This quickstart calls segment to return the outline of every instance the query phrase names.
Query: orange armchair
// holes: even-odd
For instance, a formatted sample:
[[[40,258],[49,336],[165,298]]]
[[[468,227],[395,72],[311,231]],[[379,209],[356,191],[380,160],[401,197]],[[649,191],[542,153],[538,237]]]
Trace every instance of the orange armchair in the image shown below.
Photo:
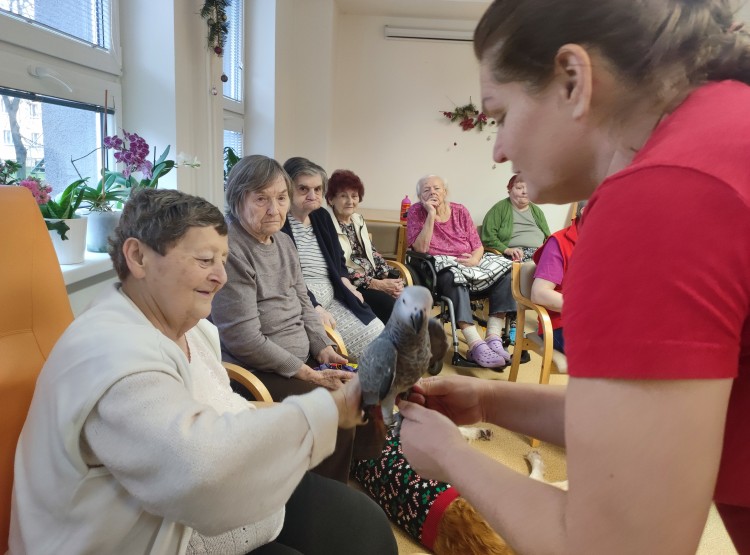
[[[0,403],[4,414],[0,421],[0,554],[7,550],[15,448],[31,401],[37,377],[52,348],[73,317],[59,264],[50,237],[35,201],[29,191],[23,187],[0,186],[0,204],[3,208],[3,216],[0,220],[0,304]]]

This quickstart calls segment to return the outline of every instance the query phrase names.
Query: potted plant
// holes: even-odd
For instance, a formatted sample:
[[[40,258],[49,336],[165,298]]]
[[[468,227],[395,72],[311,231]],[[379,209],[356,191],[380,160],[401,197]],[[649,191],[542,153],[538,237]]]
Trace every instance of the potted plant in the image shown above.
[[[5,160],[4,162],[0,159],[0,184],[5,185],[11,185],[16,183],[17,179],[16,175],[18,171],[21,167],[18,163],[12,160]]]
[[[60,264],[75,264],[83,262],[85,251],[86,228],[87,220],[76,213],[82,202],[85,183],[84,179],[78,180],[67,186],[65,190],[54,199],[49,197],[50,187],[34,177],[28,177],[17,184],[29,188],[40,206],[40,210],[44,218],[57,254]]]
[[[114,150],[114,158],[117,163],[122,165],[120,170],[103,169],[103,174],[95,186],[84,185],[83,190],[83,207],[89,210],[89,218],[87,236],[87,250],[94,252],[106,252],[108,248],[108,239],[119,222],[120,211],[116,210],[128,197],[133,189],[141,187],[157,187],[159,178],[165,175],[175,166],[175,162],[167,158],[170,149],[169,145],[158,159],[148,160],[151,149],[144,139],[135,133],[129,133],[123,130],[124,139],[116,135],[107,137],[103,141],[104,149]],[[75,160],[71,160],[75,168]]]

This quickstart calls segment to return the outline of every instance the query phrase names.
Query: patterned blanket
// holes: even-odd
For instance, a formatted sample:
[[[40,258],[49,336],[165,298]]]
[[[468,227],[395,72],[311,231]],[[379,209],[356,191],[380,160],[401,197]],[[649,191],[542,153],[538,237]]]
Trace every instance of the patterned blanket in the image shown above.
[[[460,264],[454,257],[445,255],[434,255],[436,271],[450,270],[454,276],[454,284],[459,285],[464,285],[473,293],[482,293],[498,281],[501,276],[510,271],[512,264],[511,260],[495,253],[485,252],[478,266],[470,267]]]

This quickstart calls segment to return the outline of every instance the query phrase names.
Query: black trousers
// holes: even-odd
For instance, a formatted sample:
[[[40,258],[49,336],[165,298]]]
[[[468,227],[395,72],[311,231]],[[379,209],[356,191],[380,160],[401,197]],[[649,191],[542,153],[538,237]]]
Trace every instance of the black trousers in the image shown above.
[[[287,503],[285,519],[281,533],[275,541],[252,551],[252,555],[395,555],[398,551],[397,544],[385,513],[378,505],[363,493],[338,482],[307,472]]]
[[[384,324],[387,323],[393,309],[396,299],[390,295],[381,291],[369,289],[359,289],[363,296],[364,301],[372,309],[375,314]]]
[[[473,318],[471,307],[470,295],[467,287],[462,285],[455,285],[453,275],[449,270],[444,270],[437,274],[437,289],[440,294],[451,299],[454,306],[456,321],[461,322],[473,323]],[[488,290],[486,294],[489,300],[489,314],[499,313],[516,312],[516,303],[511,290],[511,273],[507,272],[494,284]]]

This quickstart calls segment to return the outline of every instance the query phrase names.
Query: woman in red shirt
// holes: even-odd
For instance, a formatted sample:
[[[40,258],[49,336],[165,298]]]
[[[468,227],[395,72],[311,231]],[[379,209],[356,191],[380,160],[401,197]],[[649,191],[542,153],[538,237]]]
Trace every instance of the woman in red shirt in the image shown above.
[[[525,180],[533,203],[565,203],[590,197],[565,283],[565,332],[570,381],[564,388],[455,377],[428,380],[412,399],[425,405],[401,403],[403,452],[420,475],[452,482],[519,553],[690,553],[696,550],[713,498],[739,553],[750,553],[750,446],[745,429],[750,418],[750,164],[750,45],[727,0],[495,0],[475,31],[475,51],[480,61],[482,109],[499,123],[493,156],[497,163],[509,161]],[[489,460],[463,442],[443,412],[459,425],[484,420],[566,447],[570,490],[565,492],[538,483]]]

